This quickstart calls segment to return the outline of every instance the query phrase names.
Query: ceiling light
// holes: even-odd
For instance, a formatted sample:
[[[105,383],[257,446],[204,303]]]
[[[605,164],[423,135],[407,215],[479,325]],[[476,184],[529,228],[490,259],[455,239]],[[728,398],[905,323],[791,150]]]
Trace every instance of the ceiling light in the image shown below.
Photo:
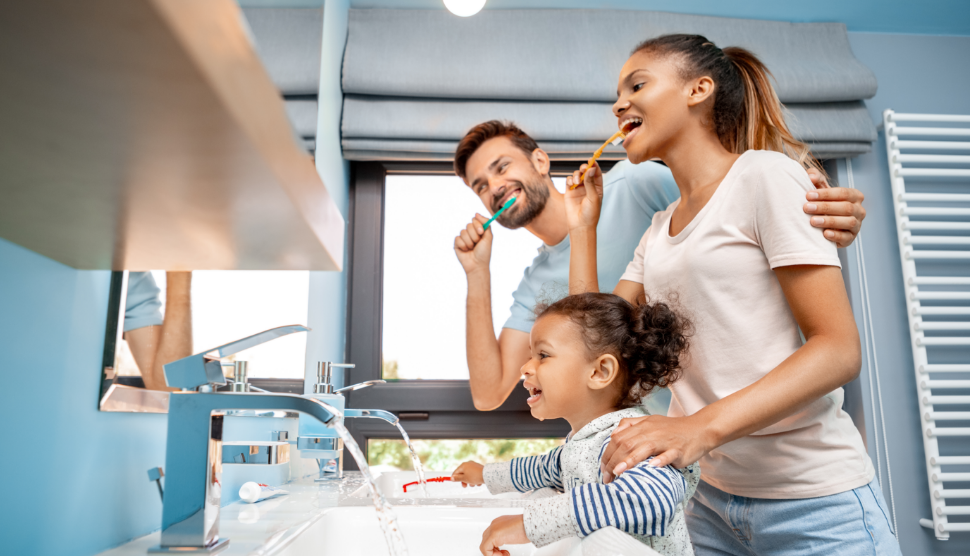
[[[449,11],[455,15],[462,17],[467,17],[475,15],[484,7],[486,0],[444,0],[444,4]]]

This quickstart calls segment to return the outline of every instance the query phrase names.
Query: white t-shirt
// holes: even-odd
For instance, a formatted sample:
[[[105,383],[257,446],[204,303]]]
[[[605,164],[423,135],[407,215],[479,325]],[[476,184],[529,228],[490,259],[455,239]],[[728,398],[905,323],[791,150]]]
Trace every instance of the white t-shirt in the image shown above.
[[[772,268],[794,265],[840,266],[835,245],[812,227],[802,209],[806,192],[814,188],[801,166],[781,153],[750,150],[739,157],[704,208],[675,238],[669,235],[670,218],[679,201],[672,203],[666,211],[656,213],[622,279],[642,284],[650,299],[670,301],[693,321],[694,331],[682,378],[673,384],[669,416],[686,416],[758,381],[802,346],[799,329]],[[701,459],[703,481],[734,495],[761,498],[810,498],[843,492],[870,483],[875,473],[857,429],[842,408],[844,391],[839,388],[776,424],[717,448]]]

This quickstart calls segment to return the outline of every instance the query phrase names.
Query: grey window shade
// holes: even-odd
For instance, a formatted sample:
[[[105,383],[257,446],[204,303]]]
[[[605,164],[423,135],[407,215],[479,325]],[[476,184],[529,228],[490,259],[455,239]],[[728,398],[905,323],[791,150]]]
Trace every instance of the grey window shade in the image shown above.
[[[514,120],[556,159],[584,159],[616,130],[611,110],[618,73],[633,47],[642,40],[667,33],[685,32],[705,35],[720,46],[743,46],[758,55],[773,72],[778,93],[788,110],[788,122],[798,138],[811,144],[816,155],[823,157],[851,156],[869,151],[877,133],[862,101],[876,94],[876,76],[852,55],[844,25],[835,23],[797,24],[636,11],[590,10],[487,10],[471,18],[456,18],[443,11],[368,9],[350,10],[348,42],[344,56],[342,142],[345,158],[356,160],[404,159],[451,160],[458,141],[471,126],[492,118]],[[612,148],[605,156],[622,159],[623,149]]]
[[[251,31],[258,53],[271,78],[285,99],[286,111],[297,135],[301,137],[306,148],[311,152],[315,149],[315,141],[317,126],[317,101],[320,73],[323,18],[323,8],[242,8]]]

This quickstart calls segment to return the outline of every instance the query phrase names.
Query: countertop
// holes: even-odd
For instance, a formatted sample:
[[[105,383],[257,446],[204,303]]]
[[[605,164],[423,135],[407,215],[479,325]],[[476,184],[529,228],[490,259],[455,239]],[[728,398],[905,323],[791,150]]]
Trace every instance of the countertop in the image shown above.
[[[328,510],[337,507],[372,506],[371,496],[352,496],[355,492],[364,487],[365,482],[360,472],[347,472],[341,481],[315,483],[312,476],[294,481],[282,486],[290,494],[252,504],[238,501],[221,508],[219,530],[219,538],[230,538],[228,549],[220,552],[220,556],[247,555],[271,555],[288,544]],[[422,499],[418,501],[405,499],[391,501],[395,506],[416,505],[436,505],[470,507],[522,507],[526,500],[490,499]],[[159,546],[161,533],[157,531],[100,554],[100,556],[144,556],[150,547]]]

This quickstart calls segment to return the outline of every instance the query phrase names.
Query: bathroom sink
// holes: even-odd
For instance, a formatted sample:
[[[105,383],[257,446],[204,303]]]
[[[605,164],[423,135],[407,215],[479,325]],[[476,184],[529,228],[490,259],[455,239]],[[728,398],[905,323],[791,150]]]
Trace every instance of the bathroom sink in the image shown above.
[[[394,509],[410,555],[419,556],[480,556],[479,547],[483,532],[495,517],[522,513],[522,508],[475,508],[398,506]],[[275,556],[325,556],[329,555],[352,556],[383,556],[389,554],[374,508],[367,507],[342,507],[329,510]],[[570,538],[540,549],[530,544],[505,547],[514,556],[569,556],[572,549],[580,544],[579,538]]]
[[[410,555],[415,556],[480,556],[479,547],[483,532],[495,517],[522,513],[522,508],[473,508],[434,506],[399,506],[394,509]],[[374,508],[368,507],[339,507],[330,509],[308,523],[291,542],[281,543],[280,550],[270,550],[271,556],[384,556],[389,554]],[[538,549],[533,544],[504,546],[513,556],[661,556],[658,552],[614,528],[604,528],[581,540],[577,537],[568,538]]]
[[[485,486],[463,488],[460,483],[449,482],[427,482],[428,498],[437,499],[521,499],[527,496],[516,492],[496,495],[491,494]],[[403,488],[405,484],[417,481],[417,474],[411,470],[400,472],[385,472],[376,479],[376,483],[388,500],[402,499],[416,499],[425,498],[418,485],[408,486],[406,494]],[[370,497],[368,485],[363,485],[351,495],[355,497]],[[449,477],[451,473],[437,473],[431,472],[426,474],[427,479],[442,477]]]

